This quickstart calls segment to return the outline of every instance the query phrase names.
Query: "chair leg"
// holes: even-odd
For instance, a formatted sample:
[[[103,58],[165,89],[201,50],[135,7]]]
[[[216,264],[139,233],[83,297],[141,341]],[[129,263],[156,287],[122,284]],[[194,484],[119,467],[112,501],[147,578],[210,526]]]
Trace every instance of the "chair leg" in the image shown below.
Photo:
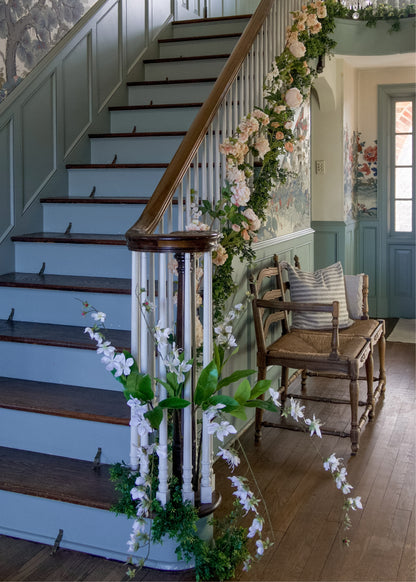
[[[307,370],[303,369],[302,371],[301,378],[301,391],[303,392],[307,391],[306,390]]]
[[[382,385],[381,392],[385,392],[386,388],[386,380],[385,365],[385,361],[386,341],[384,331],[378,342],[379,364],[379,381]]]
[[[255,443],[259,443],[262,437],[262,429],[263,413],[263,409],[259,408],[256,408],[255,417]],[[266,379],[267,368],[262,368],[258,367],[258,381]],[[260,395],[259,399],[264,400],[264,395]]]
[[[281,373],[281,388],[280,386],[281,402],[282,408],[284,407],[287,395],[288,384],[289,376],[289,368],[282,366]]]
[[[357,378],[350,378],[350,396],[351,418],[351,431],[350,429],[351,447],[352,455],[356,454],[359,448],[359,437],[358,414],[358,393],[359,383]]]
[[[367,408],[369,411],[369,416],[368,414],[369,419],[373,419],[375,412],[375,403],[373,387],[373,379],[374,369],[373,354],[372,350],[371,350],[365,364],[366,371],[367,391]]]

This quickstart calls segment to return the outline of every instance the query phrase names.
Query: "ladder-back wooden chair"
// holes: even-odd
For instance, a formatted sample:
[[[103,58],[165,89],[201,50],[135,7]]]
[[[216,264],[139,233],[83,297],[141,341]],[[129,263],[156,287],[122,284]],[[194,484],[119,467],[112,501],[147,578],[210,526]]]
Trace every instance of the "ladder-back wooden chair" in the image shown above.
[[[361,428],[367,419],[373,405],[372,384],[372,362],[371,343],[369,338],[339,334],[339,302],[325,303],[295,303],[285,301],[285,292],[286,286],[283,280],[281,268],[278,262],[275,266],[262,269],[256,279],[251,276],[250,289],[253,298],[252,303],[257,349],[258,380],[265,379],[268,366],[275,365],[281,366],[281,385],[280,390],[283,404],[287,395],[288,386],[291,382],[288,370],[293,369],[300,371],[305,370],[320,373],[329,373],[349,380],[349,397],[341,401],[349,403],[351,411],[350,432],[322,429],[323,434],[336,434],[340,436],[350,436],[352,455],[357,453],[359,446],[359,436]],[[289,311],[324,313],[329,313],[331,321],[331,332],[323,334],[312,334],[307,330],[291,330],[288,317]],[[358,419],[359,391],[359,371],[365,364],[367,373],[367,400],[364,413]],[[264,421],[262,409],[256,409],[256,442],[260,440],[262,426],[272,426],[280,428],[289,428],[288,426]],[[279,322],[281,326],[281,336],[277,339],[271,338],[272,330]]]
[[[378,377],[373,377],[373,382],[377,382],[376,388],[373,390],[372,399],[372,408],[369,412],[369,419],[373,418],[377,401],[386,388],[385,357],[386,344],[385,335],[385,321],[381,319],[370,318],[368,306],[369,277],[365,274],[350,276],[348,275],[344,276],[347,307],[351,323],[348,327],[339,330],[340,336],[346,335],[351,336],[369,338],[371,343],[371,350],[374,357],[375,346],[378,346],[379,372]],[[316,376],[318,375],[336,378],[340,376],[314,372],[310,370],[302,370],[302,391],[304,392],[306,388],[306,380],[307,376]],[[290,287],[290,283],[281,281],[280,285],[284,290],[284,294]],[[328,330],[308,330],[314,334],[319,334],[328,333]],[[301,269],[298,257],[294,256],[295,269]],[[281,270],[289,268],[288,264],[283,261],[280,265]],[[274,264],[277,268],[279,263],[277,254],[274,257]],[[374,372],[368,369],[368,373],[373,376]],[[373,359],[372,357],[367,364],[372,363]]]

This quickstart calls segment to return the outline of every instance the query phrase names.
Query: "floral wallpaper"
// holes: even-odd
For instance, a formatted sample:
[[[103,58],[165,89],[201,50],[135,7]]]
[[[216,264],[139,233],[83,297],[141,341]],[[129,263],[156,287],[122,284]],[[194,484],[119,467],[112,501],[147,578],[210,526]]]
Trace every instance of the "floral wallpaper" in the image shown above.
[[[358,216],[377,216],[377,140],[369,141],[363,139],[361,133],[357,133],[357,168],[356,179]]]
[[[4,100],[11,92],[34,67],[74,25],[97,0],[67,0],[63,2],[52,0],[0,0],[0,102]]]
[[[310,108],[308,101],[302,107],[294,132],[296,136],[300,136],[300,140],[295,142],[295,147],[293,152],[287,155],[282,166],[290,171],[286,183],[277,187],[272,194],[267,211],[267,220],[258,233],[259,240],[265,240],[299,231],[309,227],[311,218],[310,203]]]
[[[356,219],[357,215],[356,185],[357,167],[357,133],[346,126],[344,129],[344,220],[347,221]]]

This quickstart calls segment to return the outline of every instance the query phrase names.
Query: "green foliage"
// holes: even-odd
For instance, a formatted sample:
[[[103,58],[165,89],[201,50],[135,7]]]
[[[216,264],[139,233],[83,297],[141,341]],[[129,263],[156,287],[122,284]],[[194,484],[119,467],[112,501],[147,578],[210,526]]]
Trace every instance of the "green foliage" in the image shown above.
[[[332,0],[326,2],[328,12],[334,17],[346,19],[352,19],[354,13],[358,13],[359,17],[358,20],[365,21],[368,27],[375,27],[378,21],[385,21],[391,24],[390,32],[396,32],[400,30],[400,20],[409,17],[414,17],[416,12],[414,3],[399,8],[395,7],[390,4],[379,3],[377,6],[369,5],[364,8],[359,8],[355,10]]]
[[[242,508],[236,501],[233,510],[222,520],[212,520],[216,533],[215,541],[210,544],[200,538],[197,531],[198,512],[190,501],[183,502],[180,487],[173,481],[170,488],[171,498],[164,508],[157,500],[153,504],[154,515],[152,527],[152,540],[162,544],[164,535],[175,540],[178,544],[175,550],[179,560],[189,561],[194,557],[196,580],[214,580],[221,581],[228,580],[234,577],[237,565],[246,559],[249,554],[247,547],[247,529],[238,524],[243,516]]]
[[[117,514],[124,514],[129,518],[134,518],[136,515],[136,503],[132,498],[130,493],[132,488],[135,486],[135,481],[138,475],[138,473],[131,470],[132,469],[123,462],[121,463],[116,463],[110,467],[110,480],[114,483],[114,487],[118,495],[118,501],[110,509]]]

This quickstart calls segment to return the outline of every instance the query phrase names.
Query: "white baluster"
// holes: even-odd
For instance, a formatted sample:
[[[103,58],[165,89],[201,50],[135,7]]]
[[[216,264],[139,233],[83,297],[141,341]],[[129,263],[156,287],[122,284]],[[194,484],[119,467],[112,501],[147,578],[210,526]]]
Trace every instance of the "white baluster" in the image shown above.
[[[167,410],[163,410],[163,418],[159,428],[159,445],[158,449],[159,463],[159,485],[156,497],[164,506],[167,502],[169,497],[168,478],[168,433]],[[166,286],[167,282],[166,277],[167,266],[166,263],[167,256],[163,253],[159,255],[159,275],[158,279],[159,283],[158,295],[159,317],[160,326],[164,328],[168,327],[168,299],[166,295]],[[159,346],[160,356],[158,359],[158,377],[164,381],[166,378],[166,370],[162,361],[166,358],[167,345]],[[165,399],[167,395],[166,390],[163,386],[160,386],[159,401]]]
[[[140,253],[136,251],[132,251],[132,278],[131,301],[131,353],[138,363],[140,327],[140,289],[141,285],[140,272]],[[130,466],[132,470],[137,470],[139,461],[138,454],[138,441],[137,426],[130,426]]]
[[[203,353],[203,367],[207,366],[212,359],[213,342],[212,335],[212,304],[210,300],[212,297],[212,257],[210,252],[204,252],[204,282],[203,329],[204,334]],[[207,420],[203,416],[202,431],[201,479],[201,487],[200,491],[201,497],[201,503],[212,503],[212,496],[215,486],[214,476],[212,468],[212,459],[213,437],[208,434]]]
[[[184,500],[189,500],[193,502],[195,497],[192,487],[192,437],[193,409],[192,404],[183,410],[183,468],[182,477],[183,481],[182,488],[182,496]],[[195,304],[195,300],[192,296],[191,291],[191,259],[189,254],[185,254],[184,293],[184,362],[188,361],[192,356],[192,334],[188,331],[194,328],[195,324],[194,318],[192,312],[192,308]],[[192,401],[192,374],[189,374],[185,383],[184,390],[184,398],[188,400]]]

